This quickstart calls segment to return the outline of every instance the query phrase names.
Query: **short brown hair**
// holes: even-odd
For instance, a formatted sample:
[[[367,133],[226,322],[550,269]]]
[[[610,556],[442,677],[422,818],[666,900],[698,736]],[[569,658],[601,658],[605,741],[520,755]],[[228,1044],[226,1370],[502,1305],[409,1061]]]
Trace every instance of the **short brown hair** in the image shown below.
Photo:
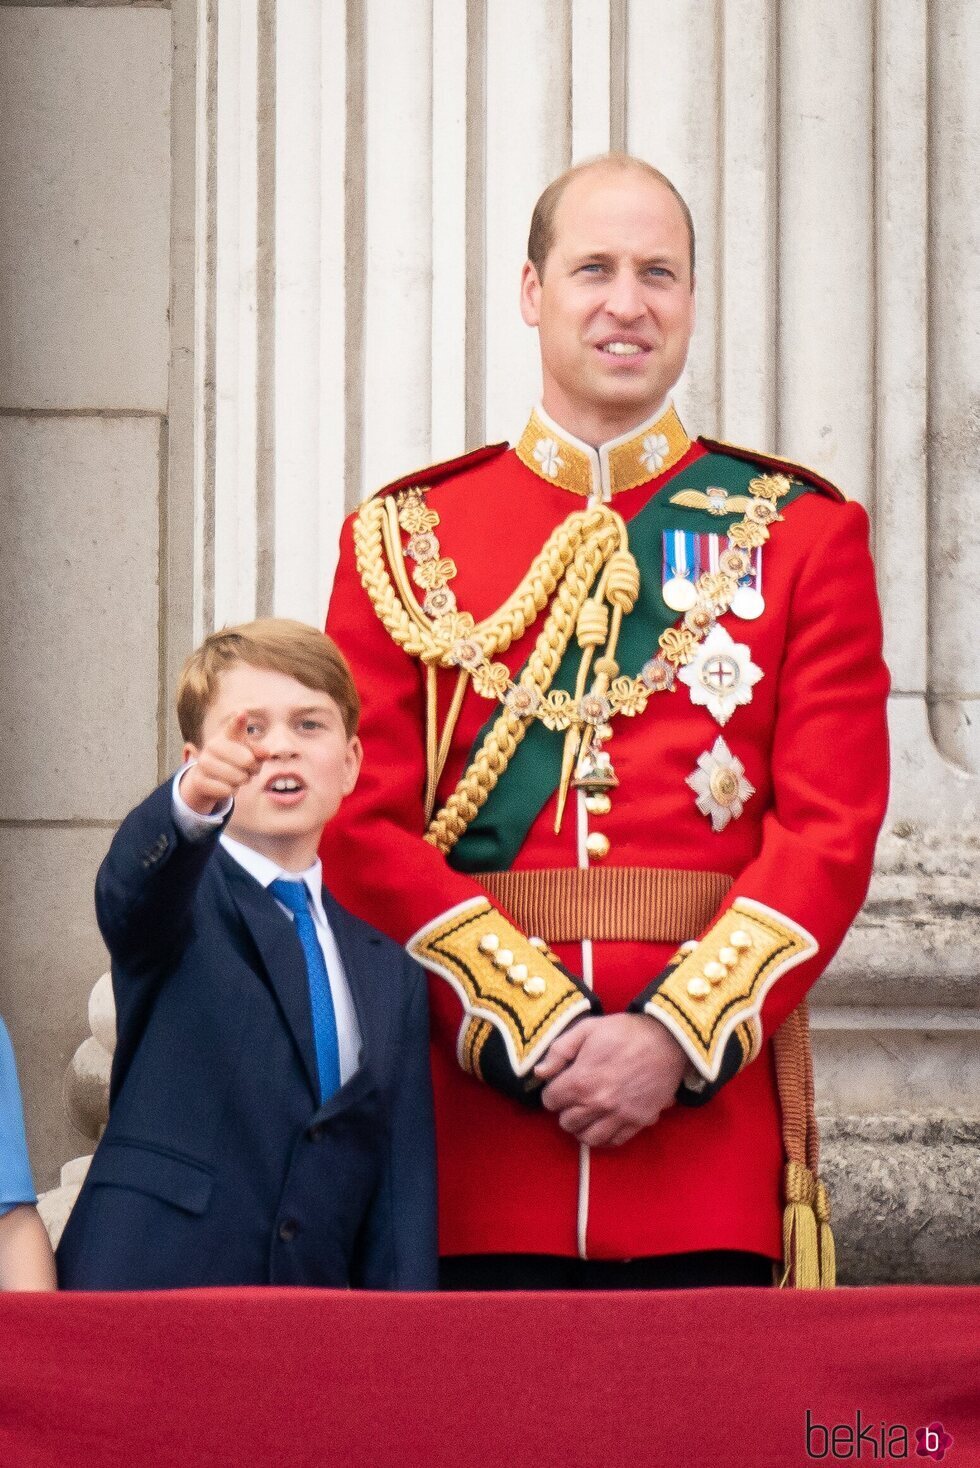
[[[623,152],[611,152],[581,162],[569,168],[548,185],[539,198],[532,213],[527,250],[528,258],[536,270],[539,280],[543,278],[545,262],[554,244],[555,232],[555,218],[558,206],[569,183],[580,174],[595,169],[605,168],[638,171],[664,185],[676,199],[682,211],[689,237],[691,278],[693,283],[695,268],[695,230],[691,212],[685,200],[673,183],[660,171],[644,160]]]
[[[233,666],[244,664],[287,674],[308,688],[328,694],[340,708],[348,738],[356,733],[361,704],[347,663],[334,641],[310,625],[286,618],[265,618],[221,629],[209,635],[184,663],[178,682],[176,702],[180,730],[185,741],[199,746],[205,715],[216,697],[220,675]]]

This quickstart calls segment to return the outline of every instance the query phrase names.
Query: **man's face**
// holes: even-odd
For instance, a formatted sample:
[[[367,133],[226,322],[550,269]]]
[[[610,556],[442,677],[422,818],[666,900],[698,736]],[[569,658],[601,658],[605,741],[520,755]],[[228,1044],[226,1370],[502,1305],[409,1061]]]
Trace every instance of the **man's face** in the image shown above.
[[[542,363],[544,408],[568,431],[593,443],[617,436],[652,415],[663,403],[683,370],[696,315],[686,220],[675,197],[663,184],[637,170],[599,167],[572,178],[557,206],[553,243],[540,278],[531,262],[525,264],[521,290],[522,319],[538,328]]]
[[[246,732],[251,745],[268,753],[257,774],[237,791],[227,834],[277,861],[288,870],[302,870],[312,862],[324,824],[332,818],[344,797],[352,791],[360,769],[361,747],[357,737],[348,738],[339,706],[328,694],[308,688],[291,675],[242,663],[228,668],[221,675],[216,696],[206,713],[202,730],[203,743],[224,728],[235,713],[249,713]],[[197,752],[193,745],[186,745],[185,758]]]

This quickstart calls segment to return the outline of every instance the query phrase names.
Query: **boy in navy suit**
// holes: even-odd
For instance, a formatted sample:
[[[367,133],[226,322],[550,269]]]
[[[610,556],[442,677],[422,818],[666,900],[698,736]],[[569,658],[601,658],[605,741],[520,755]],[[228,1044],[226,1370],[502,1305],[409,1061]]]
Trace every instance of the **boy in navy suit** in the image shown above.
[[[186,764],[130,814],[113,840],[95,885],[98,920],[111,954],[118,1036],[111,1081],[109,1122],[58,1249],[59,1278],[65,1288],[123,1289],[262,1284],[414,1289],[434,1286],[436,1266],[434,1155],[424,975],[400,947],[341,908],[323,887],[317,852],[324,828],[357,780],[362,753],[356,731],[360,704],[346,664],[330,639],[298,622],[268,619],[215,633],[187,660],[177,699]]]

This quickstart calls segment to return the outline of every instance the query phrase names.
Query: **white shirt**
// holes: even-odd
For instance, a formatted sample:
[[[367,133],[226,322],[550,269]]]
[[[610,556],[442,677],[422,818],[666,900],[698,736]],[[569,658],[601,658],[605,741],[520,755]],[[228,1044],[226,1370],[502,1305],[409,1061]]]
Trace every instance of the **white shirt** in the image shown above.
[[[317,937],[324,957],[337,1026],[340,1080],[343,1085],[360,1066],[361,1036],[351,993],[340,952],[325,912],[322,899],[322,865],[319,859],[301,873],[287,872],[269,858],[223,833],[219,841],[231,857],[265,888],[278,879],[303,881],[307,888]],[[199,840],[223,824],[233,805],[230,800],[210,816],[202,816],[190,808],[179,793],[179,780],[192,761],[188,762],[176,774],[172,788],[174,821],[181,833],[188,841]],[[293,921],[293,914],[277,900],[280,910]]]

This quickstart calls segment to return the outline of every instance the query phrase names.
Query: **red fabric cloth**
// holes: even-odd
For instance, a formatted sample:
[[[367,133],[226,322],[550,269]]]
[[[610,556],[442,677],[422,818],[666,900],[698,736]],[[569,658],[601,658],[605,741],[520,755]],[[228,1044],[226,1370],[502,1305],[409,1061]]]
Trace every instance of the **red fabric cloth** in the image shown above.
[[[980,1289],[918,1287],[805,1293],[742,1291],[571,1295],[370,1295],[311,1291],[237,1290],[135,1295],[0,1296],[0,1463],[18,1468],[159,1468],[290,1464],[290,1468],[439,1468],[443,1465],[574,1468],[579,1465],[693,1465],[702,1468],[796,1468],[820,1459],[807,1455],[807,1421],[826,1429],[907,1430],[908,1455],[884,1454],[884,1461],[936,1462],[916,1456],[915,1429],[939,1422],[954,1441],[943,1459],[952,1468],[980,1465]],[[867,1435],[860,1455],[826,1452],[826,1461],[876,1461]]]

